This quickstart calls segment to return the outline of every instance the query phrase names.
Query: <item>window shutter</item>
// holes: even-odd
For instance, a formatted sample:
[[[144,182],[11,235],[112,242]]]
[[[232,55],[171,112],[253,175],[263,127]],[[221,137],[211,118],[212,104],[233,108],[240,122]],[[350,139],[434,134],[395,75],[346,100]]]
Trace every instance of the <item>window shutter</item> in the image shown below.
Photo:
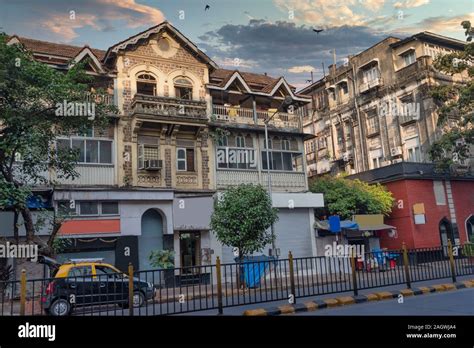
[[[186,149],[186,155],[187,167],[187,171],[193,171],[195,170],[194,165],[194,149]]]

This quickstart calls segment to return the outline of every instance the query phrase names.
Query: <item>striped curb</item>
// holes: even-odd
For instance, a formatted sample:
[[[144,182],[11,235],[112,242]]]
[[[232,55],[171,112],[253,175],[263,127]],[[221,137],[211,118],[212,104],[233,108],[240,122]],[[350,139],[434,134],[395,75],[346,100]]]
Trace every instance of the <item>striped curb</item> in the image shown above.
[[[318,310],[326,308],[331,308],[354,304],[398,298],[401,295],[405,297],[414,296],[437,292],[442,292],[454,290],[474,287],[474,280],[467,280],[454,283],[448,283],[438,284],[426,287],[417,287],[410,289],[405,289],[393,291],[385,291],[354,296],[344,296],[311,301],[302,303],[282,305],[277,307],[272,307],[266,309],[262,308],[247,310],[243,312],[243,316],[274,316],[284,314],[293,314],[297,312],[306,312]]]

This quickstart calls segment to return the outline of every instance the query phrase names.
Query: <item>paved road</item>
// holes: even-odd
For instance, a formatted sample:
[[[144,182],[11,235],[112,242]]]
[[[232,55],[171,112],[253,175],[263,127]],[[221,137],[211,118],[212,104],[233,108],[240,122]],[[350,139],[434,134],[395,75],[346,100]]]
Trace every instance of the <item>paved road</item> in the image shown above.
[[[398,303],[397,299],[380,301],[381,302],[372,302],[319,310],[311,312],[300,312],[291,315],[302,316],[312,316],[357,315],[365,316],[376,315],[401,315],[406,316],[415,315],[438,316],[469,315],[474,315],[474,288],[465,289],[422,295],[412,297],[405,297],[404,303]]]

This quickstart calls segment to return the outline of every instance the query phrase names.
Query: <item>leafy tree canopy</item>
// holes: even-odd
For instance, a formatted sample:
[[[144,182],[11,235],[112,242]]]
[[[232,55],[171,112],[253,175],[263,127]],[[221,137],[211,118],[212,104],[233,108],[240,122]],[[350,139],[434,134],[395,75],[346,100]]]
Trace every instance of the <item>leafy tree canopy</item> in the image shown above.
[[[214,232],[221,243],[227,246],[238,248],[239,254],[239,258],[257,251],[262,250],[265,246],[273,241],[272,235],[268,230],[272,224],[276,222],[278,218],[276,208],[272,208],[271,200],[266,190],[260,185],[243,184],[238,186],[227,189],[223,194],[221,198],[217,200],[211,220],[211,228]]]
[[[322,215],[328,215],[337,214],[343,219],[349,219],[355,214],[382,214],[387,215],[391,212],[394,199],[391,192],[387,191],[384,186],[377,184],[370,185],[359,180],[351,180],[340,177],[322,176],[314,181],[310,186],[311,193],[323,193],[324,197],[325,207],[316,212]]]
[[[474,129],[473,125],[474,111],[474,43],[471,42],[474,31],[469,21],[463,21],[461,24],[465,31],[468,43],[466,45],[464,51],[452,53],[440,56],[435,60],[434,65],[437,70],[450,75],[462,74],[466,77],[462,83],[450,84],[443,84],[432,88],[431,94],[438,107],[438,126],[441,132],[441,136],[430,148],[429,153],[432,160],[442,169],[446,169],[464,162],[464,160],[470,157],[469,151],[474,142]]]

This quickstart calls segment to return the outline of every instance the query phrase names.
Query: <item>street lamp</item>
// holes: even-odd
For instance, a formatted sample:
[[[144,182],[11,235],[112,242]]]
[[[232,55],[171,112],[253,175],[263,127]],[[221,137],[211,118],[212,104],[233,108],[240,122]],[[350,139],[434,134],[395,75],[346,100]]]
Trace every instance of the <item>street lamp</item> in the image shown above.
[[[268,124],[275,115],[283,108],[289,106],[293,104],[293,100],[291,96],[287,96],[274,113],[270,116],[264,119],[265,135],[266,160],[267,166],[267,179],[268,191],[270,198],[271,206],[273,206],[272,201],[272,187],[270,171],[269,148]],[[272,255],[274,251],[276,254],[275,235],[274,229],[274,225],[272,222],[271,226],[272,244]]]

